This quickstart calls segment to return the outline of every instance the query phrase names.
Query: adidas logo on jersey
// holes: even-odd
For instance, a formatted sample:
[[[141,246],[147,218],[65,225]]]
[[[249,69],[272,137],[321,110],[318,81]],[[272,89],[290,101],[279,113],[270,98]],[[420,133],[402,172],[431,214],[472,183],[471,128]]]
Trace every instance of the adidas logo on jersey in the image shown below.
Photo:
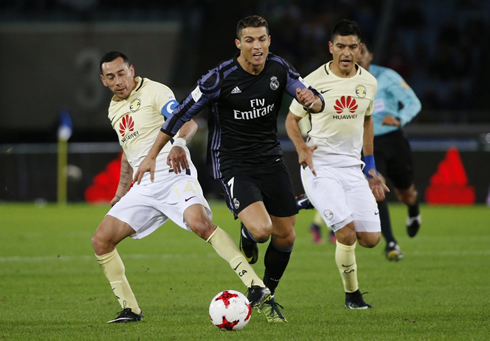
[[[231,94],[237,94],[242,92],[237,85],[231,92]]]

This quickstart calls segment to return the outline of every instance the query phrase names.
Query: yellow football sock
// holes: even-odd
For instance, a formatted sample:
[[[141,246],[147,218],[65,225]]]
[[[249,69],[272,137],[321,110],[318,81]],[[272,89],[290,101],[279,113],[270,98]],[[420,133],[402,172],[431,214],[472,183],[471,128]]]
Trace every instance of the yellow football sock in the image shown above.
[[[125,275],[125,268],[116,248],[111,252],[100,256],[96,255],[97,260],[103,271],[110,283],[112,289],[122,308],[131,308],[132,312],[138,314],[142,313]]]
[[[350,246],[342,244],[337,241],[336,244],[335,260],[339,270],[343,283],[345,292],[350,293],[358,290],[357,267],[355,253],[356,243]]]
[[[245,285],[249,287],[252,285],[257,285],[263,287],[265,286],[262,280],[258,277],[253,269],[240,251],[235,243],[226,231],[222,230],[219,226],[206,241],[211,244],[219,256],[226,260]]]

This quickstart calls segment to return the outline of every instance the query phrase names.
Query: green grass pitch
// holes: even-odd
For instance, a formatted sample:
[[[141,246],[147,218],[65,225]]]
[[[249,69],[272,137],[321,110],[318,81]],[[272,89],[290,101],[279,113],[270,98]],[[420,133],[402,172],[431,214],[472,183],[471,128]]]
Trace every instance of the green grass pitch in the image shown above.
[[[352,311],[344,308],[344,295],[340,277],[334,261],[334,246],[328,243],[317,245],[312,243],[308,229],[314,211],[303,211],[297,217],[297,240],[290,264],[276,293],[276,300],[285,307],[283,311],[289,322],[285,324],[268,324],[263,316],[254,311],[251,321],[243,330],[235,332],[221,332],[210,323],[207,310],[211,298],[222,289],[246,290],[226,263],[214,253],[212,247],[193,234],[182,230],[172,223],[167,223],[152,235],[140,241],[126,240],[117,247],[126,267],[126,274],[145,314],[143,322],[107,326],[106,321],[115,317],[120,308],[95,259],[89,239],[107,210],[108,206],[70,205],[65,207],[2,203],[0,209],[0,340],[328,340],[487,340],[490,334],[490,208],[485,206],[463,207],[444,207],[422,206],[423,222],[419,235],[412,239],[406,235],[404,224],[406,211],[402,205],[390,204],[393,227],[405,257],[398,263],[388,262],[383,255],[384,240],[374,249],[357,248],[358,273],[360,289],[374,309],[367,311]],[[221,202],[210,202],[214,212],[214,221],[238,240],[239,225]],[[265,245],[260,245],[260,260],[254,267],[262,276]]]

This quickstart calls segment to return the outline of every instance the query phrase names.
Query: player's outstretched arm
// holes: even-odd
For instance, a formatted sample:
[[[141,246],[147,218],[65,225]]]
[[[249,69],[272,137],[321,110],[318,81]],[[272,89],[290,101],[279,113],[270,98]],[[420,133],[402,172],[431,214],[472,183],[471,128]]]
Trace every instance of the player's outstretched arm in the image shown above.
[[[363,170],[366,177],[369,183],[369,185],[377,201],[385,198],[385,192],[390,192],[389,188],[386,185],[378,174],[375,164],[374,153],[374,132],[372,115],[367,115],[369,116],[365,116],[364,125],[363,147],[364,159],[365,165]]]
[[[288,135],[290,139],[294,144],[298,154],[298,161],[301,166],[305,167],[309,167],[314,175],[316,176],[316,172],[313,166],[312,158],[313,152],[317,149],[316,145],[311,147],[307,146],[303,139],[299,126],[299,120],[302,118],[296,115],[295,115],[290,111],[286,119],[286,130]]]
[[[167,164],[173,169],[176,174],[178,174],[182,171],[189,168],[189,165],[184,147],[185,147],[187,142],[190,142],[192,138],[195,134],[198,128],[197,124],[194,120],[190,120],[183,125],[179,131],[178,138],[174,139],[173,148],[171,149],[167,158]]]
[[[299,89],[301,88],[296,88],[296,97],[297,101],[311,112],[316,113],[321,111],[323,106],[322,101],[319,97],[315,95],[312,91],[307,88]]]
[[[150,178],[153,183],[154,179],[154,175],[157,156],[163,147],[171,138],[171,136],[160,131],[158,135],[156,140],[145,158],[140,164],[136,173],[134,177],[133,183],[138,183],[139,185],[143,176],[146,172],[150,172]]]

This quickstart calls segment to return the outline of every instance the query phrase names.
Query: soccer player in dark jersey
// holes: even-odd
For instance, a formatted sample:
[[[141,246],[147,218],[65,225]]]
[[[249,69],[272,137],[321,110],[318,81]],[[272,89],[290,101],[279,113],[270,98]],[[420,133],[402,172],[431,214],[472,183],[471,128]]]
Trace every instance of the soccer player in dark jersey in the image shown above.
[[[205,107],[209,107],[208,163],[212,177],[220,180],[225,191],[228,207],[242,222],[241,228],[240,247],[250,264],[256,263],[258,256],[257,243],[270,242],[264,258],[265,267],[264,282],[273,294],[288,264],[295,239],[294,225],[297,209],[292,185],[277,135],[277,118],[285,90],[310,112],[320,112],[325,107],[322,96],[302,80],[296,70],[283,59],[269,52],[271,40],[266,20],[259,16],[250,16],[242,19],[237,23],[235,44],[240,51],[236,57],[220,64],[198,80],[196,88],[174,109],[173,114],[165,123],[152,148],[135,175],[134,181],[138,181],[148,170],[153,178],[155,158],[160,150],[176,133],[182,125]],[[270,300],[259,307],[269,322],[287,322],[272,295]],[[167,160],[177,174],[188,166],[183,148],[174,147]]]

